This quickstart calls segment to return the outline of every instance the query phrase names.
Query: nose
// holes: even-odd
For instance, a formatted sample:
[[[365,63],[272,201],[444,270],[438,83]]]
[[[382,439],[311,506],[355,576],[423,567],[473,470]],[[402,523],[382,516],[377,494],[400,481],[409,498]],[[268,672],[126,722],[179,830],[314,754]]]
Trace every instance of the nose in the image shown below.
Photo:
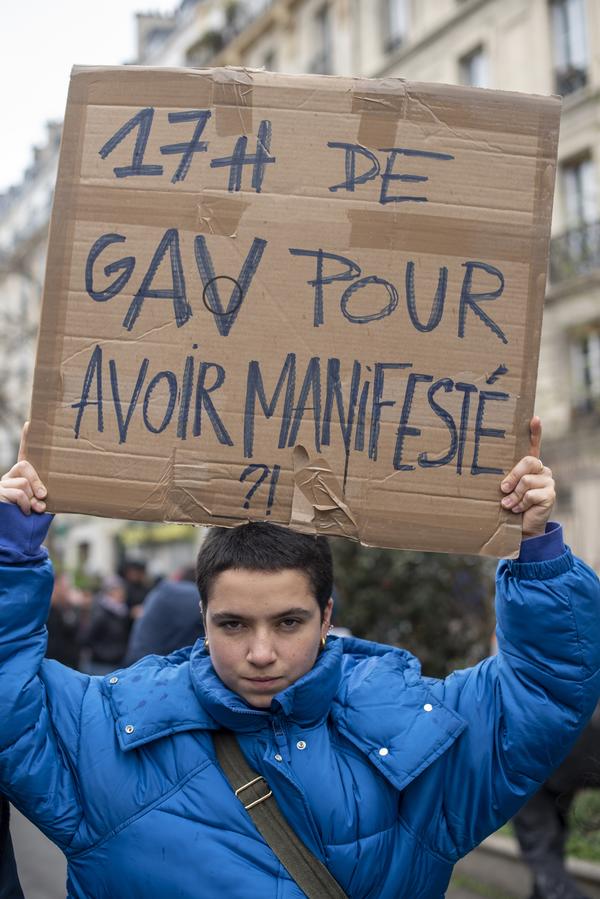
[[[274,663],[277,657],[273,642],[269,635],[265,633],[258,633],[253,635],[248,646],[247,659],[251,664],[257,667],[265,668]]]

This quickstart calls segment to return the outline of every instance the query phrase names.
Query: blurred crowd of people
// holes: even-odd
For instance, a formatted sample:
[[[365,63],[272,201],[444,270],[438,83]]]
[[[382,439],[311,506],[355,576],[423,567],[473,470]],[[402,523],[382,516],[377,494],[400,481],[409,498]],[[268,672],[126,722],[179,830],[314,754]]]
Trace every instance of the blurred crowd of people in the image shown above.
[[[170,577],[151,580],[144,561],[126,559],[117,572],[103,577],[95,587],[77,588],[69,574],[63,573],[56,577],[48,625],[48,642],[47,657],[89,674],[100,675],[132,663],[150,653],[165,654],[193,643],[203,632],[199,595],[193,568],[183,570]]]

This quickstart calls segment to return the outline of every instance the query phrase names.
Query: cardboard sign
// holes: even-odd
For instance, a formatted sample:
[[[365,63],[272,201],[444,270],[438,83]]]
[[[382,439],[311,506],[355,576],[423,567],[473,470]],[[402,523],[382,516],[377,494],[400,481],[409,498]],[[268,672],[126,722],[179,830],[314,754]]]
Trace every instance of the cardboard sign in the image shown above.
[[[130,519],[230,525],[261,518],[308,532],[342,535],[380,546],[511,555],[520,543],[520,518],[500,509],[499,481],[526,450],[535,388],[559,122],[559,100],[449,86],[316,76],[289,76],[235,69],[184,70],[121,67],[75,69],[71,80],[53,213],[28,452],[48,487],[51,509]]]

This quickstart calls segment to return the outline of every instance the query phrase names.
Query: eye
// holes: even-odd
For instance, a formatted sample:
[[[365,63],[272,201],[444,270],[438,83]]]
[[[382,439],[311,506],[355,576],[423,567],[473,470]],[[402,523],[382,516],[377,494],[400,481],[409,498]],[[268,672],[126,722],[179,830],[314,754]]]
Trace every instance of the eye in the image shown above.
[[[227,621],[219,622],[218,627],[222,629],[227,633],[237,633],[241,631],[244,626],[242,622],[233,620],[231,621]]]
[[[282,629],[287,631],[296,629],[301,623],[300,619],[292,618],[285,618],[280,621],[279,624]]]

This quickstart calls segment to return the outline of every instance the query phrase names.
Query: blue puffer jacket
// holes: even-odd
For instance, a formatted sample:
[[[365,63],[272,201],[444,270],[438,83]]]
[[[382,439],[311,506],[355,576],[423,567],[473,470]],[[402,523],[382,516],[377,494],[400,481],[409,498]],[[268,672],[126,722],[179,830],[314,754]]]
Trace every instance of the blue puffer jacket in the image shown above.
[[[91,679],[44,659],[46,617],[52,582],[51,566],[38,546],[45,519],[0,506],[0,789],[66,853],[69,865],[68,896],[89,899],[248,899],[299,899],[303,895],[257,832],[216,764],[211,733],[222,725],[235,731],[249,763],[266,777],[287,819],[314,853],[325,862],[351,899],[438,899],[444,895],[454,862],[510,816],[561,760],[594,707],[599,691],[600,640],[599,591],[596,576],[566,550],[553,560],[536,563],[501,563],[498,576],[499,656],[441,681],[421,677],[417,661],[405,651],[357,640],[332,639],[309,673],[276,697],[269,712],[253,710],[219,681],[201,644],[165,658],[152,656],[112,676]]]

